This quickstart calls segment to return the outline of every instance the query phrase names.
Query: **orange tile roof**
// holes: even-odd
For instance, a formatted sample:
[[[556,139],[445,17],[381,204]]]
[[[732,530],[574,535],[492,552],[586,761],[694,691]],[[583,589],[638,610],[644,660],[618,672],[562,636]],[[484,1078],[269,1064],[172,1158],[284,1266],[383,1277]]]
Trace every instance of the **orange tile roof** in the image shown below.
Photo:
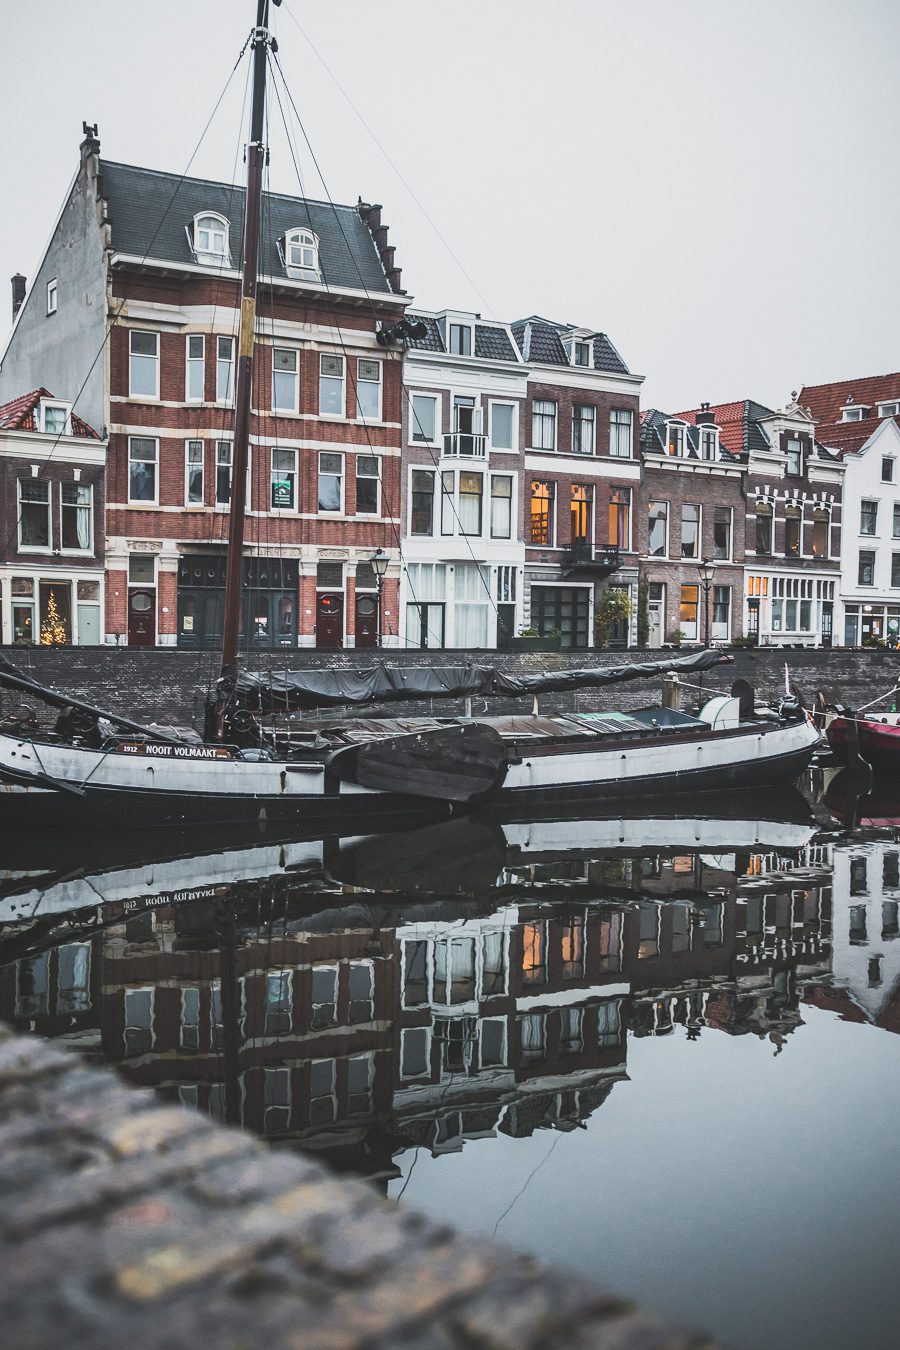
[[[858,450],[871,436],[883,420],[877,414],[878,403],[900,399],[900,371],[890,374],[845,380],[814,386],[805,386],[798,395],[798,402],[809,410],[817,425],[817,438],[822,444],[843,454]],[[845,422],[841,421],[843,408],[848,405],[848,399],[851,405],[868,407],[872,410],[860,422]]]
[[[39,432],[38,418],[40,399],[53,399],[53,395],[46,389],[42,387],[0,406],[0,429]],[[71,417],[72,436],[84,439],[101,440],[100,435],[85,421],[73,413]]]

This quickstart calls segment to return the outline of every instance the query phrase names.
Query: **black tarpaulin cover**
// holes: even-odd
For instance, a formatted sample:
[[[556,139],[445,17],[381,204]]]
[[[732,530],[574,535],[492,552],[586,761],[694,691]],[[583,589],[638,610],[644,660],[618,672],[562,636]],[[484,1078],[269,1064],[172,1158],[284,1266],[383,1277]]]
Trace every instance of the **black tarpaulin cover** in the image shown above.
[[[529,695],[583,688],[598,687],[657,676],[669,672],[701,672],[732,659],[712,649],[699,651],[690,656],[592,669],[573,669],[512,676],[487,665],[393,667],[380,664],[364,669],[341,669],[239,674],[235,693],[236,702],[249,709],[261,712],[424,699]]]

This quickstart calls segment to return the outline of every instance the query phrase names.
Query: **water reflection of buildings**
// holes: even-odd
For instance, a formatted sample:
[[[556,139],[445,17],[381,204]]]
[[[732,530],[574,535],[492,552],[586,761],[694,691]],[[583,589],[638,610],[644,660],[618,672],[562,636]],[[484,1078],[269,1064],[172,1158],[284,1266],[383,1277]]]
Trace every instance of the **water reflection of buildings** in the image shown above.
[[[0,971],[0,1016],[100,1055],[133,1081],[274,1138],[320,1149],[335,1163],[386,1177],[393,1169],[392,1156],[413,1144],[444,1152],[498,1132],[519,1136],[541,1127],[574,1128],[592,1114],[626,1073],[626,1035],[671,1035],[680,1024],[691,1039],[712,1030],[782,1039],[800,1023],[799,1007],[829,972],[832,876],[827,845],[779,854],[634,849],[593,860],[511,861],[491,897],[462,902],[392,901],[377,907],[351,891],[320,898],[336,908],[311,916],[308,889],[302,905],[285,893],[267,910],[252,891],[239,898],[105,915],[102,931],[61,926],[44,951],[32,950]]]

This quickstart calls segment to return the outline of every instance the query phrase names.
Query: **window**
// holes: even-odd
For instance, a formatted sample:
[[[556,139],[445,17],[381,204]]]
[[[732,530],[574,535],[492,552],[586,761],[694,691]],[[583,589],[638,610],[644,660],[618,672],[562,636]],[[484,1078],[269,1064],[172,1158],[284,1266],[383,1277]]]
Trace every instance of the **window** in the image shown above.
[[[459,1004],[473,999],[475,995],[475,940],[470,937],[445,937],[436,940],[434,946],[434,1001],[445,1004]]]
[[[713,599],[711,637],[715,640],[728,640],[730,636],[731,594],[731,587],[717,585],[713,589]]]
[[[449,353],[467,356],[471,355],[471,343],[472,331],[470,326],[451,323],[449,327]]]
[[[597,1029],[598,1037],[598,1048],[613,1049],[618,1047],[621,1036],[621,1000],[613,1000],[599,1004],[598,1011]]]
[[[90,484],[78,483],[61,483],[61,538],[63,551],[91,552],[93,548],[93,489]]]
[[[763,504],[758,504],[756,514],[756,554],[761,555],[770,555],[772,551],[772,510],[770,506]]]
[[[185,397],[187,402],[203,402],[205,395],[205,339],[202,335],[188,335],[186,342],[186,380]]]
[[[272,510],[297,511],[298,451],[291,449],[273,448],[271,466],[271,490],[270,499]]]
[[[336,967],[315,966],[312,970],[311,1006],[312,1010],[311,1025],[314,1030],[335,1024],[337,1020],[337,989],[338,973]]]
[[[681,509],[681,535],[682,539],[681,556],[685,558],[700,558],[701,520],[701,509],[700,505],[684,503]]]
[[[684,424],[678,423],[668,423],[667,453],[671,456],[681,457],[685,454],[686,436],[686,428]]]
[[[456,476],[454,471],[442,471],[441,476],[441,534],[447,536],[454,534],[457,515],[454,501]]]
[[[181,992],[181,1009],[179,1045],[181,1049],[192,1051],[199,1051],[200,993],[199,987],[183,986]]]
[[[263,1073],[263,1100],[264,1104],[263,1131],[264,1135],[275,1135],[288,1130],[290,1122],[290,1070],[286,1067],[265,1067]]]
[[[633,415],[632,410],[612,409],[610,415],[610,445],[609,452],[612,457],[630,458],[632,454],[632,441]]]
[[[801,438],[794,436],[788,436],[786,442],[786,450],[787,458],[786,471],[788,476],[803,476],[803,450]]]
[[[204,442],[200,440],[189,440],[186,447],[185,484],[185,505],[202,505],[204,501]]]
[[[58,282],[55,278],[47,282],[46,295],[46,312],[48,316],[57,312],[58,304]]]
[[[411,479],[411,508],[410,529],[411,535],[430,536],[434,533],[434,473],[430,471],[413,469]]]
[[[567,922],[563,924],[561,938],[562,974],[564,979],[583,979],[585,972],[585,920],[583,915],[573,917]]]
[[[41,401],[41,429],[44,433],[60,436],[70,432],[69,424],[69,406],[64,404],[52,404]]]
[[[694,584],[681,586],[679,621],[679,627],[687,640],[696,641],[699,637],[699,624],[698,620],[699,602],[699,585]]]
[[[715,460],[717,456],[718,446],[718,429],[705,427],[700,429],[700,455],[703,460]]]
[[[299,354],[294,348],[273,347],[273,374],[272,407],[274,411],[293,413],[299,411]]]
[[[460,533],[465,536],[476,536],[482,534],[482,510],[483,474],[462,472],[459,476],[459,513]]]
[[[490,439],[492,448],[498,450],[511,450],[515,449],[514,440],[514,422],[515,406],[511,404],[499,403],[490,403]]]
[[[343,508],[343,458],[341,454],[330,452],[320,452],[319,457],[318,482],[318,511],[323,512],[341,512]]]
[[[371,1111],[371,1075],[372,1061],[369,1053],[347,1057],[347,1112],[350,1117],[368,1115]]]
[[[801,550],[801,509],[796,507],[785,507],[785,556],[800,556]]]
[[[731,508],[723,507],[716,507],[714,511],[713,532],[713,557],[717,560],[728,560],[731,556],[732,530],[732,513]]]
[[[125,1019],[124,1034],[125,1050],[127,1055],[139,1055],[149,1052],[154,1044],[153,1021],[154,990],[150,987],[124,990],[124,1009]]]
[[[842,416],[841,420],[846,423],[858,422],[864,419],[865,414],[868,409],[861,405],[859,406],[845,406],[842,410]]]
[[[379,510],[379,459],[374,456],[366,456],[358,455],[356,459],[356,514],[366,514],[377,515]]]
[[[571,359],[573,365],[583,367],[590,367],[591,363],[591,343],[584,341],[580,341],[574,340],[571,345]]]
[[[349,1000],[349,1021],[353,1024],[371,1021],[374,1015],[374,976],[373,967],[370,962],[351,962],[349,966],[348,984]]]
[[[648,511],[648,551],[650,556],[663,557],[667,556],[668,512],[668,502],[649,502]]]
[[[532,445],[534,449],[556,450],[556,429],[557,405],[555,401],[549,400],[533,400],[532,405]]]
[[[608,542],[623,550],[628,550],[630,546],[630,501],[631,495],[629,489],[617,489],[612,491],[610,495],[608,515]]]
[[[858,570],[858,585],[874,585],[875,551],[860,551],[859,555]]]
[[[505,475],[493,475],[491,479],[491,507],[490,530],[491,538],[511,539],[512,477]]]
[[[288,275],[295,279],[315,281],[319,279],[318,238],[310,229],[295,229],[286,233],[283,244],[284,261]]]
[[[231,402],[234,396],[234,338],[218,336],[217,341],[216,386],[216,399],[220,402]]]
[[[589,544],[592,540],[593,494],[593,487],[583,484],[572,484],[571,489],[570,507],[571,521],[571,543]]]
[[[595,407],[591,405],[575,404],[573,408],[572,441],[572,449],[573,453],[593,454],[595,447]]]
[[[403,945],[404,974],[403,997],[403,1008],[413,1008],[426,1004],[429,998],[428,987],[428,942],[420,939],[405,941]]]
[[[530,532],[530,544],[540,546],[553,546],[555,539],[555,482],[533,480],[531,487]]]
[[[505,936],[502,930],[484,933],[482,939],[482,997],[502,994],[506,992],[506,951]]]
[[[481,1021],[480,1052],[480,1068],[485,1068],[505,1066],[507,1062],[506,1045],[506,1018],[486,1018]]]
[[[533,921],[522,924],[522,952],[521,973],[523,985],[535,985],[547,983],[547,959],[546,940],[547,936],[546,923],[541,921]]]
[[[850,865],[850,894],[854,896],[865,895],[868,889],[867,878],[867,859],[862,856],[851,858]],[[862,935],[865,938],[865,912],[863,906]]]
[[[232,461],[233,447],[230,441],[218,440],[216,444],[216,504],[221,506],[229,504],[231,496],[232,468]]]
[[[157,499],[157,478],[158,442],[155,438],[129,437],[129,503],[155,503]]]
[[[429,1072],[429,1030],[426,1026],[416,1028],[404,1028],[401,1032],[401,1058],[400,1077],[405,1080],[426,1076]]]
[[[285,1035],[291,1031],[293,1018],[292,1008],[293,998],[293,972],[288,969],[267,971],[265,989],[265,1019],[264,1026],[265,1034],[269,1036]]]
[[[559,1049],[561,1054],[568,1054],[579,1053],[583,1047],[582,1027],[583,1015],[583,1009],[574,1007],[561,1007],[560,1012],[560,1024]]]
[[[128,580],[130,584],[143,586],[155,584],[156,576],[156,561],[153,555],[133,553],[128,557]]]
[[[878,403],[877,408],[878,417],[892,417],[900,414],[900,401],[896,400],[892,400]]]
[[[412,438],[413,442],[430,443],[435,443],[437,422],[437,397],[429,395],[412,394]]]
[[[892,538],[900,538],[900,503],[895,503],[893,507]]]
[[[820,508],[814,510],[811,547],[813,557],[819,558],[828,557],[829,529],[829,512]]]
[[[131,397],[146,397],[155,399],[159,397],[159,335],[153,331],[129,330],[129,393]]]
[[[877,534],[877,509],[878,505],[877,501],[862,501],[860,509],[860,535],[873,536]]]
[[[343,416],[345,407],[344,378],[344,357],[322,353],[320,357],[319,406],[319,415]]]
[[[194,219],[193,234],[193,248],[197,261],[205,265],[227,265],[231,262],[228,241],[229,227],[228,222],[218,214],[209,213],[199,215]]]
[[[543,1013],[527,1013],[518,1019],[520,1031],[521,1047],[521,1063],[526,1064],[542,1060],[545,1052],[545,1018]]]
[[[894,462],[893,458],[887,457],[882,458],[881,473],[881,481],[888,483],[894,482]]]
[[[334,1059],[312,1061],[310,1065],[309,1118],[311,1127],[333,1123],[336,1115],[336,1097],[335,1093],[336,1063]]]
[[[890,583],[892,588],[900,587],[900,554],[893,553],[891,563],[891,581]]]
[[[356,388],[357,416],[360,420],[377,421],[381,419],[381,373],[382,365],[380,361],[360,358],[357,363],[357,384]]]
[[[49,549],[51,544],[50,485],[47,481],[34,478],[18,479],[19,505],[18,509],[19,529],[19,544],[20,548]]]

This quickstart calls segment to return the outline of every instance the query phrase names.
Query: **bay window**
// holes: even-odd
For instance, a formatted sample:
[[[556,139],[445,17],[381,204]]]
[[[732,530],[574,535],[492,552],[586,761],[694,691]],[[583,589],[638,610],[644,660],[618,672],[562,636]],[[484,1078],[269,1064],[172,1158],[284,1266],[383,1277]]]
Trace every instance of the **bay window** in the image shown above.
[[[482,517],[483,475],[479,473],[459,472],[459,513],[460,533],[465,536],[476,536],[482,534]]]

